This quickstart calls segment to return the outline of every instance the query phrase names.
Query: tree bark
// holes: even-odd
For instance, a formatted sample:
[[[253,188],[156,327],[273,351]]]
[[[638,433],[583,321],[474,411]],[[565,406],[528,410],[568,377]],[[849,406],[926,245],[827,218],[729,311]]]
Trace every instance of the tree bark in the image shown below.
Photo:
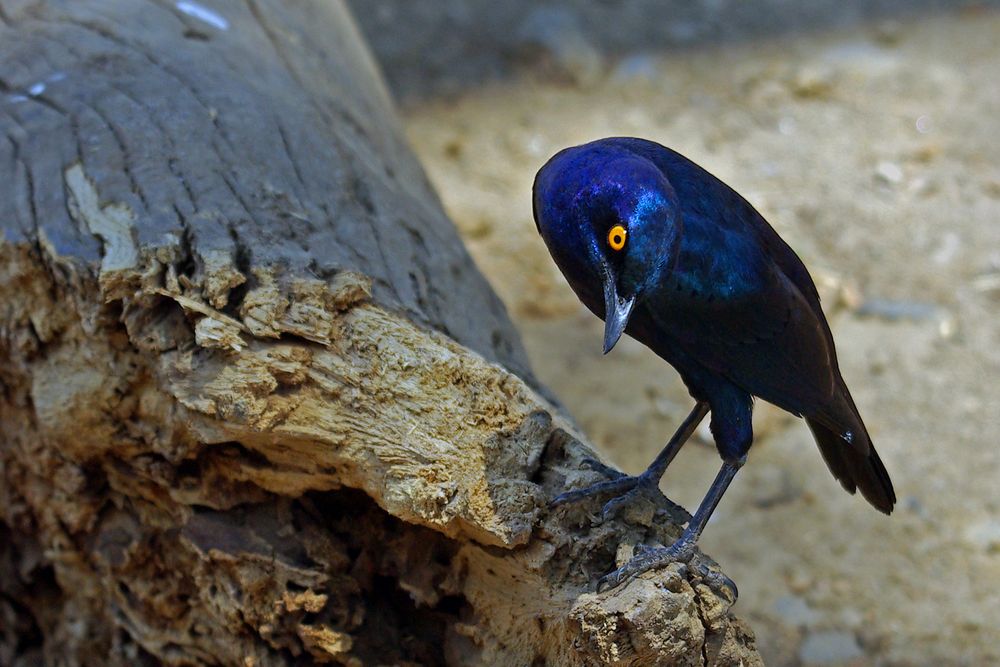
[[[672,567],[605,594],[592,593],[592,583],[642,539],[668,541],[679,533],[668,503],[637,505],[623,521],[592,526],[585,507],[549,512],[546,500],[566,486],[596,479],[579,465],[591,452],[531,377],[518,337],[501,304],[477,271],[403,140],[378,74],[342,4],[317,0],[215,0],[211,3],[112,0],[0,1],[0,654],[0,664],[431,664],[759,664],[750,631],[728,611],[727,591],[691,568]]]

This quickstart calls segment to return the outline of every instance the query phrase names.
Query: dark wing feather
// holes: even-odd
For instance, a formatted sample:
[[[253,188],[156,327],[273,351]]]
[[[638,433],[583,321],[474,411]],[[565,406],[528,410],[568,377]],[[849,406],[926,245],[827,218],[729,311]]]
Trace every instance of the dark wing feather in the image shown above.
[[[830,403],[836,383],[831,361],[832,350],[823,325],[797,288],[779,270],[769,270],[757,289],[732,299],[716,298],[709,301],[703,294],[674,296],[670,306],[657,309],[656,318],[684,347],[686,353],[697,362],[752,394],[796,414],[812,414]]]
[[[863,427],[852,438],[852,442],[847,443],[841,434],[829,428],[816,419],[807,419],[807,423],[815,438],[825,462],[834,476],[849,493],[854,494],[856,490],[860,490],[863,497],[881,512],[890,514],[897,499],[890,478],[882,462]]]

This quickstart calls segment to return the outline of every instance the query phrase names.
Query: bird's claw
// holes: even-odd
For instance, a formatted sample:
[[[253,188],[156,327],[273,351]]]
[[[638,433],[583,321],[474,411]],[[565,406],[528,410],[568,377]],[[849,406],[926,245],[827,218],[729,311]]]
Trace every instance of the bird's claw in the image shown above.
[[[602,508],[601,516],[603,521],[607,521],[615,517],[622,508],[630,504],[642,495],[653,495],[659,493],[658,486],[655,481],[642,475],[628,479],[634,480],[632,486],[622,494],[615,497],[608,501]]]
[[[710,568],[705,561],[703,555],[696,558],[692,558],[689,564],[695,568],[706,585],[718,594],[723,589],[729,592],[730,604],[734,604],[739,595],[738,587],[734,581],[722,572],[718,570]]]
[[[621,567],[607,574],[598,581],[597,591],[601,592],[609,590],[627,582],[644,572],[661,567],[672,562],[688,563],[694,554],[694,548],[692,544],[680,541],[668,547],[648,547],[642,544],[635,550],[639,552]]]
[[[550,507],[555,507],[580,501],[600,494],[617,493],[628,491],[634,484],[632,478],[624,477],[621,478],[603,481],[581,489],[576,489],[562,493],[553,499],[550,503]]]
[[[601,472],[609,471],[618,475],[612,479],[597,483],[587,487],[564,492],[552,500],[549,506],[553,508],[562,505],[577,502],[598,495],[610,494],[616,496],[603,505],[601,514],[602,521],[606,521],[612,518],[625,506],[629,504],[641,495],[659,493],[657,482],[651,475],[643,474],[636,476],[628,476],[613,470],[598,462],[588,459],[583,464]]]
[[[581,462],[582,467],[583,467],[602,474],[612,480],[619,479],[626,476],[624,473],[594,458],[586,457]]]

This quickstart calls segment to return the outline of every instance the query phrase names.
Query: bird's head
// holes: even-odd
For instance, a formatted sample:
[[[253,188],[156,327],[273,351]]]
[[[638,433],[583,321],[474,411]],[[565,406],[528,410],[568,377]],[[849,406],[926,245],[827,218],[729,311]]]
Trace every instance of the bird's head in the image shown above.
[[[565,150],[553,157],[536,175],[533,200],[536,225],[556,263],[583,302],[605,320],[604,352],[610,351],[625,330],[634,308],[671,269],[677,256],[682,224],[675,192],[659,168],[649,160],[626,150],[595,142]]]

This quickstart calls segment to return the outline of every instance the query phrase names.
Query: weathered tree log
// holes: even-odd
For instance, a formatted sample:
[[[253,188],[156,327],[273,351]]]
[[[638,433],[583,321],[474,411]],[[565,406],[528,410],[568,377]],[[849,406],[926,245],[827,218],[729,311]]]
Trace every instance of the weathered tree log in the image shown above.
[[[604,594],[591,593],[593,581],[640,540],[669,540],[679,532],[666,504],[634,507],[625,521],[593,526],[583,507],[549,513],[545,501],[561,488],[595,477],[579,465],[590,452],[533,382],[515,332],[501,305],[472,263],[400,134],[378,74],[340,3],[217,0],[212,3],[73,0],[30,3],[0,1],[0,571],[0,664],[389,664],[754,664],[753,636],[729,611],[725,590],[691,568],[670,568]]]

